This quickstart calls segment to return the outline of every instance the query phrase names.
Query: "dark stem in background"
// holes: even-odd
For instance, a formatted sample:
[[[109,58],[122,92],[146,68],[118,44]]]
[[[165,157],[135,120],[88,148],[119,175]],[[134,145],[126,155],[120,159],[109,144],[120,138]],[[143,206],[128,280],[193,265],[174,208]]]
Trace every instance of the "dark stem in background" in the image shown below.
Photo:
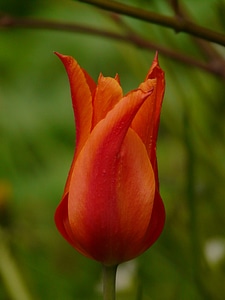
[[[213,65],[216,69],[220,70],[221,74],[224,74],[223,76],[225,77],[225,61],[223,57],[219,52],[214,46],[213,44],[206,41],[192,36],[192,40],[198,47],[204,56],[208,63],[209,64]],[[169,1],[173,9],[176,16],[178,16],[183,19],[187,20],[191,20],[191,17],[186,8],[184,8],[184,4],[181,6],[178,1],[179,0],[172,0],[170,1]]]
[[[202,267],[203,255],[198,233],[199,231],[198,221],[199,217],[197,212],[198,200],[195,189],[196,185],[196,166],[197,162],[195,150],[194,148],[192,128],[191,127],[190,116],[188,113],[188,109],[186,109],[184,115],[184,140],[186,151],[187,156],[186,167],[187,182],[186,191],[187,201],[189,212],[189,225],[191,252],[192,261],[191,264],[192,275],[192,279],[203,300],[209,300],[213,298],[213,297],[201,279],[202,277]]]
[[[193,66],[218,76],[225,78],[225,68],[221,68],[221,63],[219,66],[211,63],[207,63],[202,61],[197,60],[189,56],[169,49],[160,45],[151,42],[143,38],[138,34],[134,32],[128,32],[124,34],[121,34],[114,32],[91,27],[74,23],[62,22],[57,21],[40,19],[30,18],[20,18],[11,16],[1,13],[0,16],[0,28],[16,28],[35,29],[54,30],[70,32],[76,32],[84,34],[94,35],[115,40],[120,41],[134,45],[142,49],[153,51],[159,51],[163,55],[167,57],[176,61],[179,61],[189,66]],[[115,14],[115,18],[119,18]],[[121,23],[121,26],[126,26]]]

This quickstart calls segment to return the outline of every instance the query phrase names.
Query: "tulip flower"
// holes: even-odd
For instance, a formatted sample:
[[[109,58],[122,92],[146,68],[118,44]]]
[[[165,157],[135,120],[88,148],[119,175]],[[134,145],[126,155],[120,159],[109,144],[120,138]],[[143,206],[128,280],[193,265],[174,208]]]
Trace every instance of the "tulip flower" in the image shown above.
[[[158,238],[164,226],[165,216],[164,206],[159,191],[159,184],[156,153],[156,146],[162,101],[164,93],[164,74],[158,63],[157,54],[144,82],[136,89],[123,96],[118,74],[113,78],[100,74],[97,85],[86,71],[80,67],[74,58],[56,53],[64,65],[69,78],[76,129],[76,145],[73,159],[61,201],[55,213],[55,220],[57,228],[64,238],[78,251],[87,257],[94,259],[107,266],[113,266],[132,259],[138,256],[149,248]]]

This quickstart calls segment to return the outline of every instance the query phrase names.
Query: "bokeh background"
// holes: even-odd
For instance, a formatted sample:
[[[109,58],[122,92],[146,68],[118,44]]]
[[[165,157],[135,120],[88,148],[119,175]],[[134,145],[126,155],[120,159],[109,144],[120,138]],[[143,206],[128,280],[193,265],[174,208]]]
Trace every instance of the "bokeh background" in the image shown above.
[[[18,25],[12,28],[3,26],[3,16],[8,15],[20,18],[35,18],[82,24],[87,26],[122,33],[128,28],[153,43],[218,67],[220,71],[225,59],[224,48],[214,44],[202,46],[196,40],[184,33],[176,33],[170,29],[121,16],[122,26],[110,14],[80,2],[65,0],[52,1],[0,0],[0,170],[0,299],[6,300],[73,299],[101,299],[101,267],[98,263],[83,257],[64,241],[55,228],[53,218],[55,209],[60,200],[73,154],[75,142],[74,122],[67,76],[61,62],[52,52],[56,51],[74,56],[96,81],[101,71],[106,77],[119,73],[124,91],[136,88],[144,78],[154,56],[154,51],[139,48],[124,42],[89,34],[57,30],[22,28]],[[179,299],[183,300],[224,299],[225,291],[225,151],[225,72],[216,74],[172,59],[159,52],[160,65],[166,71],[166,91],[162,112],[157,152],[158,156],[161,193],[167,211],[167,220],[163,234],[154,246],[137,259],[120,266],[118,277],[118,300],[137,299],[166,300]],[[210,0],[206,1],[180,0],[183,11],[197,23],[223,33],[225,29],[224,14],[225,0]],[[171,3],[165,0],[133,1],[122,2],[170,16],[174,15]]]

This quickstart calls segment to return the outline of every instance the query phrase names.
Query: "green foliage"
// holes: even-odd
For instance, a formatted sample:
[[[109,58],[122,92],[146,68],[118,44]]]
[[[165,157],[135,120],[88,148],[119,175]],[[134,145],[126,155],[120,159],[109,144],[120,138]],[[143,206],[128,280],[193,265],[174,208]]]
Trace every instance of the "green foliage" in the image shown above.
[[[36,9],[37,9],[41,2],[40,0],[35,0],[31,1],[27,0],[19,0],[21,1],[13,0],[1,0],[0,3],[0,11],[6,13],[16,15],[28,15]]]
[[[83,67],[97,80],[99,72],[109,77],[119,73],[124,91],[136,88],[144,78],[154,56],[154,52],[139,49],[121,42],[95,36],[59,31],[14,28],[6,29],[0,28],[0,208],[1,224],[9,236],[9,250],[19,269],[33,299],[80,300],[97,299],[101,298],[101,266],[81,256],[62,239],[56,230],[53,219],[55,209],[60,200],[71,161],[75,142],[74,125],[68,82],[64,69],[53,51],[74,56]],[[223,299],[225,272],[225,238],[224,234],[225,222],[224,213],[225,209],[224,192],[225,168],[224,160],[225,142],[224,111],[224,79],[191,66],[182,64],[159,53],[160,66],[166,71],[166,91],[162,113],[158,146],[158,157],[161,192],[167,210],[167,221],[163,234],[153,247],[136,260],[132,272],[126,265],[118,272],[129,281],[118,289],[118,300],[139,299],[141,294],[143,300],[204,299]],[[63,21],[78,22],[99,28],[109,29],[121,32],[119,25],[102,12],[82,3],[66,1],[52,1],[45,7],[40,1],[26,1],[26,7],[24,11],[17,1],[2,1],[0,10],[15,15],[29,15]],[[154,43],[191,55],[197,59],[202,59],[203,51],[195,41],[186,34],[176,34],[171,30],[124,17],[125,22],[133,29]],[[215,29],[221,30],[224,25],[218,13],[218,2],[224,10],[224,1],[195,1],[180,1],[201,25],[215,24]],[[133,1],[133,5],[138,5],[150,10],[169,15],[174,14],[167,1],[155,1]],[[8,299],[8,291],[3,281],[0,281],[0,299]],[[218,245],[221,245],[221,255],[216,256]],[[224,49],[214,46],[218,52],[224,53]]]

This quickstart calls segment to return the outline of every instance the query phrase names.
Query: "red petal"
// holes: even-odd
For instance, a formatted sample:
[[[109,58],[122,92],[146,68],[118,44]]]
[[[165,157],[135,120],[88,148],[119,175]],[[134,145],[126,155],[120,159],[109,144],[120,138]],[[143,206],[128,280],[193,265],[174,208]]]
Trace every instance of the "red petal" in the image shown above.
[[[146,250],[157,240],[161,233],[164,227],[165,221],[165,210],[163,202],[161,198],[158,190],[156,186],[154,203],[152,211],[151,219],[149,225],[148,229],[146,233],[145,241],[143,244],[145,245],[145,249],[144,247],[143,252]]]
[[[125,97],[107,114],[106,118],[99,122],[93,130],[87,142],[81,152],[74,166],[69,193],[68,210],[69,220],[71,228],[74,234],[74,243],[75,249],[77,241],[81,245],[83,245],[84,253],[88,247],[88,253],[93,253],[94,258],[101,260],[102,250],[97,247],[97,240],[101,239],[101,247],[106,241],[105,249],[110,249],[110,235],[113,229],[118,234],[116,228],[121,225],[116,223],[119,217],[117,193],[118,183],[125,186],[127,185],[118,179],[118,169],[121,152],[120,154],[121,147],[130,124],[138,110],[148,95],[141,90],[137,90],[129,94]],[[152,170],[147,153],[140,139],[139,143],[146,153],[145,164],[147,158],[147,164],[146,168]],[[149,171],[147,178],[151,178],[152,187],[154,187],[154,180],[152,180],[153,172]],[[150,217],[149,209],[144,219],[149,221]],[[132,200],[129,198],[125,206],[129,207],[128,203]],[[148,191],[153,189],[148,185]],[[109,252],[103,255],[109,257]],[[94,240],[95,247],[91,247]],[[136,150],[135,154],[140,156]],[[124,177],[125,172],[120,176]],[[143,226],[147,226],[145,221]],[[108,238],[104,239],[108,234]]]

